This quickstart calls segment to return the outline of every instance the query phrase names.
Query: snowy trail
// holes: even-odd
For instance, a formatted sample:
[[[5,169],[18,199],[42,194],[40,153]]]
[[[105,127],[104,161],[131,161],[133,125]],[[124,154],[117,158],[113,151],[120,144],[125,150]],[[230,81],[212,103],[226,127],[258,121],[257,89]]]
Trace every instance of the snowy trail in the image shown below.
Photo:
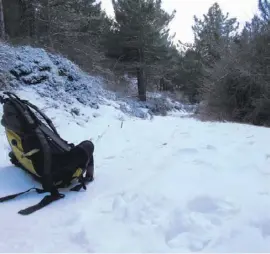
[[[96,111],[78,104],[81,114],[76,119],[61,106],[57,109],[48,108],[45,112],[52,118],[62,136],[72,142],[78,143],[84,139],[92,138],[95,144],[96,176],[95,182],[89,186],[87,192],[75,193],[67,193],[66,198],[28,217],[19,216],[16,211],[40,201],[42,195],[32,193],[15,200],[0,205],[1,233],[0,252],[184,252],[270,252],[270,129],[227,123],[203,123],[193,119],[174,117],[155,117],[153,121],[130,118],[111,107],[102,107]],[[37,183],[20,170],[10,165],[7,155],[9,149],[1,126],[0,133],[0,144],[2,152],[0,163],[0,196],[25,190]],[[39,106],[44,105],[44,100],[26,90],[20,94]],[[125,119],[121,129],[121,117]],[[100,116],[92,117],[98,112]]]

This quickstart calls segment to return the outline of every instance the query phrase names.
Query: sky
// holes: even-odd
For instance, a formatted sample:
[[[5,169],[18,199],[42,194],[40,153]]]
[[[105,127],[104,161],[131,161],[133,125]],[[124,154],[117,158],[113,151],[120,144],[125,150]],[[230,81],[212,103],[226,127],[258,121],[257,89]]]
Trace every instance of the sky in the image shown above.
[[[242,26],[245,22],[245,21],[249,21],[257,11],[258,0],[163,0],[163,7],[166,11],[171,12],[175,9],[177,12],[175,17],[171,24],[171,30],[176,33],[176,40],[180,40],[185,43],[193,41],[193,31],[192,33],[193,17],[195,15],[200,17],[207,12],[209,8],[214,2],[218,2],[222,9],[224,13],[229,12],[231,17],[236,17]],[[111,3],[111,0],[102,0],[102,4],[103,8],[107,11],[108,15],[113,15],[113,11]]]

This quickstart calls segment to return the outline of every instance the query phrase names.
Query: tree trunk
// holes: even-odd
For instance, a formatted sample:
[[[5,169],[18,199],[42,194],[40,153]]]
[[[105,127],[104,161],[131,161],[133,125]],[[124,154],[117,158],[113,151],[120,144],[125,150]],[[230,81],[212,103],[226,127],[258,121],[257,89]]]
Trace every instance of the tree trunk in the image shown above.
[[[52,49],[54,49],[54,44],[52,36],[52,31],[51,33],[52,25],[51,8],[51,4],[50,0],[46,0],[44,8],[44,14],[45,24],[45,28],[44,32],[43,32],[46,38],[45,43]]]
[[[142,101],[146,101],[146,90],[144,75],[144,69],[141,67],[137,67],[137,74],[138,90],[139,100]]]
[[[5,29],[4,14],[3,5],[2,0],[0,0],[0,39],[5,40]]]
[[[144,52],[142,48],[140,48],[139,51],[139,61],[140,59],[139,67],[137,67],[137,74],[138,90],[139,100],[142,101],[146,101],[146,85],[145,72],[144,67],[145,61],[144,56]]]
[[[32,43],[33,40],[35,44],[37,41],[37,24],[36,9],[35,11],[36,5],[36,0],[32,0],[24,3],[24,15],[23,13],[25,25],[27,27],[26,32],[27,30],[27,35]]]
[[[54,42],[52,36],[52,22],[51,11],[50,2],[49,0],[47,1],[47,5],[48,21],[48,36],[50,45],[53,50],[54,48]]]

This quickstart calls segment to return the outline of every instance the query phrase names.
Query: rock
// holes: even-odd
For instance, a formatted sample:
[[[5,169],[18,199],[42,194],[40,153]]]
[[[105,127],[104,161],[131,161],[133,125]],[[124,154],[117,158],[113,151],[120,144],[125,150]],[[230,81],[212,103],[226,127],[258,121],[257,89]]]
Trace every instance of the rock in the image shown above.
[[[80,110],[77,108],[72,108],[71,111],[71,113],[76,115],[79,116],[80,114]]]

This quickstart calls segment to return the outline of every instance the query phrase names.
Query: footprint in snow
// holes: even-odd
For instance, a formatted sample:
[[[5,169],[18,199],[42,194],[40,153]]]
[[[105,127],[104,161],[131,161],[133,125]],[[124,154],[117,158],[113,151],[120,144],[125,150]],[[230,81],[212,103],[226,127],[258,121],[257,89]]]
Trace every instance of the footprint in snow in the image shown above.
[[[73,233],[72,234],[70,237],[71,241],[83,248],[85,251],[90,253],[94,252],[91,248],[90,249],[91,245],[87,237],[87,235],[86,231],[82,228],[79,232]]]
[[[234,214],[238,212],[238,210],[233,204],[223,200],[215,198],[206,195],[204,196],[198,196],[188,202],[187,206],[191,211],[204,214],[218,214],[223,216],[225,215],[229,215]]]
[[[268,160],[270,159],[270,154],[265,154],[265,159]]]
[[[111,206],[111,211],[116,220],[120,220],[121,222],[128,223],[134,223],[140,225],[154,225],[158,223],[163,210],[166,205],[167,199],[162,197],[150,196],[144,194],[133,192],[127,193],[122,193],[113,198]]]
[[[265,238],[270,236],[270,217],[268,218],[260,218],[256,221],[255,222],[251,222],[251,225],[256,228],[260,231],[262,236]]]
[[[181,154],[184,155],[193,155],[198,153],[198,150],[195,148],[181,148],[183,149],[178,149],[178,152],[181,156]]]
[[[207,150],[216,151],[217,149],[215,146],[211,145],[208,144],[206,147]]]
[[[198,166],[200,167],[204,166],[213,170],[218,170],[218,168],[211,163],[201,159],[196,159],[192,161],[194,162],[193,163]]]
[[[261,191],[257,193],[260,195],[263,196],[269,196],[269,192],[267,191]]]
[[[110,160],[115,158],[115,156],[109,156],[104,158],[107,160]]]
[[[169,220],[164,232],[165,241],[168,246],[173,249],[185,248],[190,250],[190,252],[201,251],[208,246],[211,238],[207,235],[210,230],[211,232],[211,227],[215,227],[210,222],[203,218],[196,218],[191,214],[186,211],[179,209],[175,209],[172,213],[169,218]],[[199,231],[200,233],[200,237],[197,236]]]

